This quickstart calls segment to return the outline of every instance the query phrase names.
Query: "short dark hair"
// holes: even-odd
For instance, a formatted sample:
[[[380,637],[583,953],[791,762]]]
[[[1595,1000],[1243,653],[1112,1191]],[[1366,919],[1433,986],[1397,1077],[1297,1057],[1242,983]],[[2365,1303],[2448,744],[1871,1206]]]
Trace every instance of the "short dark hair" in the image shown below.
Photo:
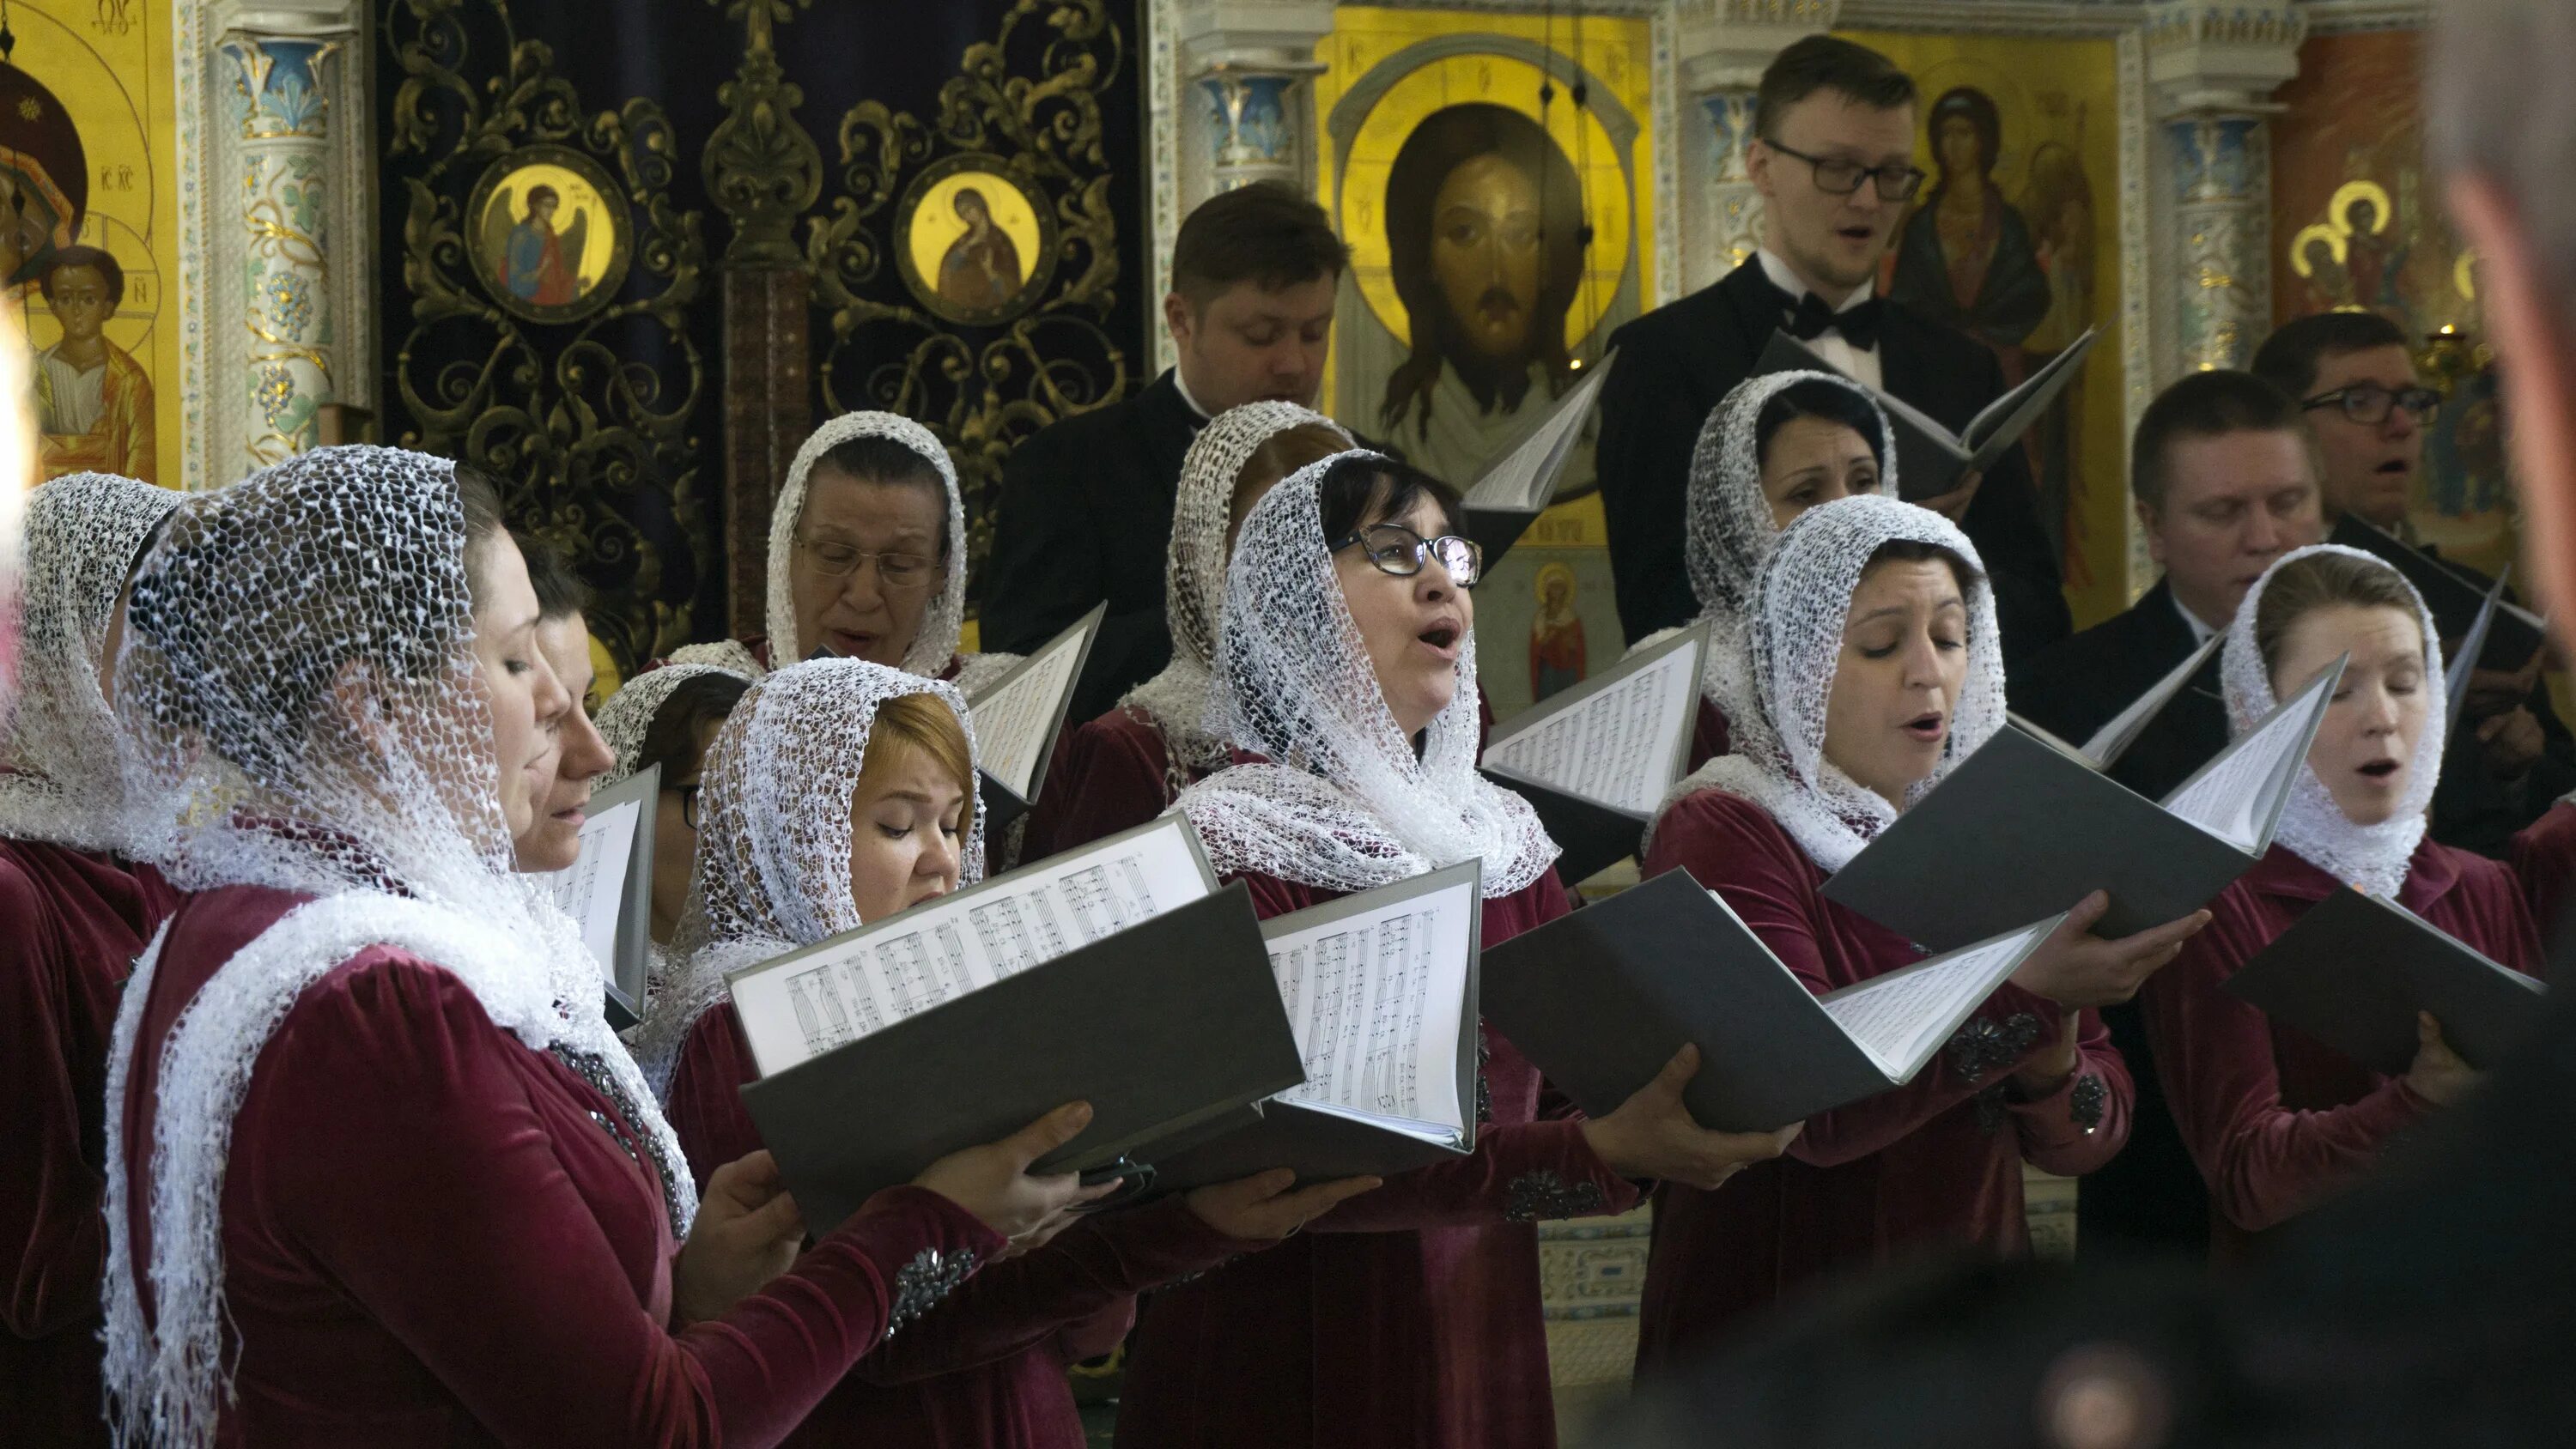
[[[1172,287],[1195,309],[1202,308],[1218,294],[1242,281],[1253,280],[1263,291],[1273,291],[1325,277],[1338,278],[1348,265],[1349,253],[1320,206],[1285,183],[1264,181],[1217,194],[1193,210],[1180,224],[1171,257]]]
[[[541,620],[562,620],[584,612],[588,606],[587,590],[575,575],[561,553],[533,535],[513,529],[510,534],[522,554],[539,606]]]
[[[1801,39],[1782,50],[1763,71],[1755,98],[1754,135],[1769,139],[1787,109],[1820,90],[1831,90],[1873,110],[1889,110],[1918,103],[1918,90],[1911,76],[1880,52],[1838,37],[1818,33]]]
[[[489,474],[469,464],[457,463],[452,470],[464,526],[464,557],[470,593],[478,604],[486,597],[488,585],[480,562],[482,547],[497,534],[507,533],[499,485]]]
[[[2252,373],[2226,369],[2188,373],[2155,397],[2142,416],[2131,446],[2131,488],[2136,499],[2161,515],[2170,483],[2169,455],[2174,444],[2184,439],[2216,437],[2238,432],[2287,432],[2308,439],[2300,406],[2288,393]]]
[[[1463,504],[1460,493],[1449,484],[1410,465],[1371,453],[1360,453],[1346,457],[1327,468],[1318,484],[1318,509],[1327,546],[1372,522],[1389,521],[1410,512],[1423,497],[1429,496],[1442,511],[1445,529],[1455,530]]]
[[[729,672],[711,672],[691,678],[674,687],[648,725],[631,769],[635,774],[655,764],[661,767],[661,788],[675,788],[701,767],[705,745],[715,729],[721,726],[750,687],[749,680]]]
[[[1863,439],[1883,472],[1888,464],[1883,452],[1882,422],[1874,405],[1855,388],[1825,379],[1808,379],[1784,387],[1767,400],[1757,416],[1755,426],[1755,459],[1757,469],[1766,463],[1773,438],[1786,423],[1797,418],[1813,418],[1848,426]]]
[[[867,435],[844,440],[821,455],[814,467],[827,467],[863,483],[916,486],[926,489],[938,503],[938,557],[943,561],[948,560],[953,542],[948,535],[947,486],[935,462],[891,437]]]
[[[97,270],[103,278],[111,309],[121,304],[125,291],[125,280],[121,266],[109,252],[93,246],[75,245],[58,250],[40,277],[39,289],[49,304],[54,301],[55,275],[66,268],[84,266]]]
[[[2251,364],[2251,372],[2294,399],[2303,399],[2311,393],[2325,359],[2390,346],[2405,348],[2409,339],[2398,325],[2380,314],[2364,311],[2331,311],[2296,318],[2275,330],[2259,347]]]
[[[1938,562],[1945,566],[1963,595],[1968,594],[1986,575],[1955,551],[1941,544],[1912,539],[1896,538],[1882,543],[1866,561],[1859,577],[1864,579],[1884,564],[1902,562]]]

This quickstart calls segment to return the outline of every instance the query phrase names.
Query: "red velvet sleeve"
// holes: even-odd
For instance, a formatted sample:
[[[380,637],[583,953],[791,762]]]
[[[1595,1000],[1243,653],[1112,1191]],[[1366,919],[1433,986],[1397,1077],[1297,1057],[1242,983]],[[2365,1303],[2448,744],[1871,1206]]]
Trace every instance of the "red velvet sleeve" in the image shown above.
[[[2576,898],[2570,887],[2576,884],[2576,806],[2563,801],[2546,810],[2539,820],[2511,838],[2508,860],[2521,887],[2532,920],[2546,939],[2562,925],[2561,917]]]
[[[2224,991],[2223,984],[2272,936],[2240,884],[2212,902],[2213,919],[2140,993],[2142,1015],[2166,1101],[2214,1200],[2236,1226],[2250,1233],[2272,1227],[2323,1201],[2368,1169],[2386,1137],[2422,1116],[2429,1106],[2399,1079],[2389,1079],[2355,1103],[2331,1109],[2296,1112],[2283,1105],[2270,1024],[2260,1009]]]
[[[13,1256],[5,1308],[8,1331],[26,1339],[45,1336],[97,1317],[105,1248],[101,1203],[105,1184],[84,1149],[78,1079],[60,1031],[70,1009],[63,993],[77,988],[65,975],[81,967],[63,959],[65,944],[47,924],[50,913],[40,890],[4,852],[0,854],[0,966],[0,1110],[0,1241]]]
[[[693,1178],[701,1190],[717,1168],[764,1147],[741,1096],[740,1088],[760,1076],[731,1001],[720,1000],[698,1018],[686,1036],[669,1085],[666,1114],[687,1157]]]
[[[2023,1099],[2008,1088],[2005,1098],[2026,1161],[2058,1176],[2079,1176],[2101,1167],[2121,1150],[2129,1136],[2135,1097],[2133,1078],[2097,1012],[2087,1009],[2079,1014],[2077,1067],[2047,1095]]]
[[[1065,732],[1030,815],[1021,859],[1030,862],[1082,846],[1153,819],[1171,803],[1164,760],[1114,713]]]
[[[990,1256],[1002,1240],[946,1199],[914,1187],[889,1190],[726,1315],[674,1334],[647,1312],[618,1253],[559,1161],[509,1041],[452,975],[378,948],[308,992],[262,1057],[244,1113],[261,1112],[268,1141],[311,1144],[311,1150],[271,1151],[246,1164],[258,1219],[273,1222],[395,1337],[503,1444],[771,1446],[793,1429],[858,1357],[883,1338],[897,1273],[925,1249]]]
[[[1918,957],[1888,957],[1842,979],[1831,967],[1820,921],[1828,906],[1814,890],[1805,858],[1759,807],[1720,792],[1704,791],[1675,805],[1658,824],[1641,874],[1648,878],[1679,865],[1720,896],[1786,967],[1817,995],[1912,964]],[[1984,1064],[1974,1075],[1962,1070],[1948,1050],[1939,1050],[1910,1083],[1808,1119],[1789,1154],[1816,1166],[1838,1166],[1878,1152],[1991,1086],[2055,1041],[2062,1015],[2057,1005],[2008,983],[1979,1006],[1973,1017],[2003,1026],[2016,1016],[2029,1015],[2038,1029],[2017,1054]]]

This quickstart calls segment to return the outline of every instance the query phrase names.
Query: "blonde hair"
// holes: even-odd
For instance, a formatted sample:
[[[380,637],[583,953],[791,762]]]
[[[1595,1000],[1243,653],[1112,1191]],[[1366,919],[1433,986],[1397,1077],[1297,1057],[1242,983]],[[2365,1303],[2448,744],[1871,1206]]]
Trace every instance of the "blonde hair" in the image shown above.
[[[853,794],[863,794],[916,753],[924,755],[953,779],[970,803],[975,799],[975,770],[964,726],[950,707],[934,695],[914,694],[888,699],[878,706]]]

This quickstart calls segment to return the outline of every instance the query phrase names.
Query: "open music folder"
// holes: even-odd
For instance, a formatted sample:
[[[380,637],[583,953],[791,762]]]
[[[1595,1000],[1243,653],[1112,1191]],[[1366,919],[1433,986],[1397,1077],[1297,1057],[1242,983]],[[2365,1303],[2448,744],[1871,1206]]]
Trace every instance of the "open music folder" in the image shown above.
[[[2418,1049],[2417,1012],[2431,1012],[2448,1043],[2472,1068],[2491,1068],[2535,1033],[2546,1006],[2546,986],[2494,961],[2399,905],[2347,887],[2328,895],[2230,977],[2224,989],[2376,1072],[2399,1076],[2408,1070]]]
[[[602,973],[607,1017],[613,1029],[624,1030],[640,1021],[649,966],[651,893],[660,769],[656,764],[593,794],[586,808],[575,864],[548,877],[558,905],[578,923],[584,943]]]
[[[1105,601],[1006,672],[967,697],[984,781],[981,792],[988,846],[1033,803],[1043,785],[1045,773],[1082,670],[1107,609]]]
[[[743,1089],[744,1101],[815,1231],[828,1231],[879,1189],[904,1182],[948,1152],[999,1139],[1066,1101],[1088,1100],[1096,1113],[1086,1132],[1035,1170],[1131,1173],[1163,1149],[1254,1118],[1253,1104],[1302,1080],[1300,1060],[1245,888],[1219,889],[1185,817],[1174,814],[731,975],[728,986],[762,1078]]]
[[[1505,447],[1463,491],[1466,534],[1482,547],[1488,569],[1498,562],[1553,499],[1558,481],[1582,439],[1582,426],[1592,411],[1616,352],[1585,369],[1570,388],[1550,406],[1520,438]]]
[[[1820,997],[1812,993],[1717,896],[1679,868],[1489,949],[1482,967],[1485,1016],[1589,1115],[1612,1112],[1653,1078],[1686,1043],[1698,1045],[1702,1063],[1683,1096],[1698,1123],[1715,1130],[1764,1132],[1905,1084],[2054,929],[2063,912]]]
[[[2015,713],[2007,716],[2013,725],[2084,759],[2097,770],[2108,772],[2170,702],[2176,698],[2224,643],[2225,633],[2217,633],[2204,642],[2172,670],[2096,730],[2082,745],[2073,745]]]
[[[2456,738],[2464,720],[2474,677],[2474,665],[2460,661],[2475,661],[2480,657],[2505,605],[2503,599],[2512,570],[2509,564],[2499,575],[2474,620],[2450,654],[2453,663],[2446,665],[2446,740]]]
[[[1908,502],[1937,497],[1952,490],[1965,472],[1984,472],[2018,440],[2075,376],[2098,337],[2098,329],[2088,328],[2079,338],[1978,413],[1963,430],[1955,433],[1917,408],[1877,388],[1868,389],[1889,418],[1897,447],[1899,492]],[[1756,361],[1755,375],[1794,370],[1822,371],[1848,377],[1784,330],[1775,332]]]
[[[2459,640],[2469,632],[2486,603],[2488,591],[2466,574],[2347,511],[2337,521],[2326,542],[2363,550],[2389,563],[2414,586],[2434,618],[2437,629],[2446,640]],[[2522,670],[2546,641],[2546,623],[2540,615],[2512,603],[2499,601],[2490,631],[2476,655],[2454,650],[2452,657],[2473,659],[2477,668],[2508,672]]]
[[[2068,910],[2097,888],[2109,892],[2110,906],[2093,930],[2102,937],[2121,937],[2197,911],[2261,858],[2343,668],[2340,658],[2158,803],[2130,792],[2079,754],[2017,728],[2001,729],[1828,880],[1822,894],[1932,950],[1950,949],[1990,937],[2044,914]]]
[[[1284,1166],[1296,1169],[1303,1180],[1391,1174],[1466,1155],[1474,1148],[1479,1032],[1478,960],[1482,912],[1481,863],[1472,860],[1261,923],[1271,970],[1300,1052],[1305,1081],[1262,1102],[1260,1121],[1158,1161],[1158,1189],[1179,1190]]]
[[[1639,650],[1602,674],[1559,693],[1494,728],[1479,765],[1486,775],[1529,800],[1561,850],[1560,871],[1577,882],[1636,852],[1659,803],[1685,772],[1710,643],[1706,627],[1693,626]]]

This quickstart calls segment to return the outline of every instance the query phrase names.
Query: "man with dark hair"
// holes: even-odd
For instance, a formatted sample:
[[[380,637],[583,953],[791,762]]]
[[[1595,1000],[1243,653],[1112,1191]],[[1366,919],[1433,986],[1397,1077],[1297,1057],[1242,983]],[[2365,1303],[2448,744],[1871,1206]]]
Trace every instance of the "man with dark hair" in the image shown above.
[[[106,338],[103,330],[124,299],[125,281],[120,264],[104,249],[77,244],[58,250],[38,285],[62,332],[57,342],[34,355],[34,377],[42,469],[46,477],[91,470],[157,482],[155,396],[151,378],[133,356]]]
[[[2254,371],[2299,401],[2319,447],[2328,540],[2366,549],[2377,543],[2360,524],[2367,524],[2439,560],[2440,550],[2420,537],[2410,518],[2427,432],[2441,397],[2421,383],[2403,331],[2382,315],[2364,312],[2329,312],[2292,319],[2263,342],[2253,362]],[[2518,669],[2477,669],[2434,802],[2431,834],[2445,845],[2501,856],[2513,834],[2528,825],[2576,783],[2576,741],[2558,720],[2537,656]],[[2440,560],[2483,592],[2494,579],[2456,560]]]
[[[989,651],[1028,652],[1106,600],[1109,609],[1067,718],[1091,719],[1168,663],[1170,642],[1164,614],[1165,559],[1181,462],[1199,427],[1218,413],[1250,401],[1276,399],[1312,406],[1320,386],[1339,279],[1349,255],[1320,207],[1281,183],[1258,183],[1214,196],[1184,219],[1175,242],[1163,318],[1178,351],[1178,365],[1129,398],[1063,419],[1019,444],[1005,469],[992,551],[982,581],[981,647]]]
[[[1999,362],[1983,345],[1874,294],[1879,267],[1925,174],[1913,165],[1917,93],[1912,79],[1881,54],[1845,40],[1819,34],[1789,45],[1765,71],[1757,95],[1747,168],[1764,201],[1763,242],[1758,252],[1718,283],[1625,325],[1611,339],[1620,354],[1603,392],[1597,462],[1622,625],[1630,639],[1691,619],[1697,611],[1682,558],[1684,499],[1691,451],[1709,411],[1751,372],[1773,332],[1786,327],[1836,367],[1958,429],[2005,389]],[[1962,524],[1993,577],[2006,658],[2017,661],[2065,635],[2070,625],[2055,548],[2043,527],[2025,452],[2015,447],[1981,480],[1971,478],[1930,504]]]

